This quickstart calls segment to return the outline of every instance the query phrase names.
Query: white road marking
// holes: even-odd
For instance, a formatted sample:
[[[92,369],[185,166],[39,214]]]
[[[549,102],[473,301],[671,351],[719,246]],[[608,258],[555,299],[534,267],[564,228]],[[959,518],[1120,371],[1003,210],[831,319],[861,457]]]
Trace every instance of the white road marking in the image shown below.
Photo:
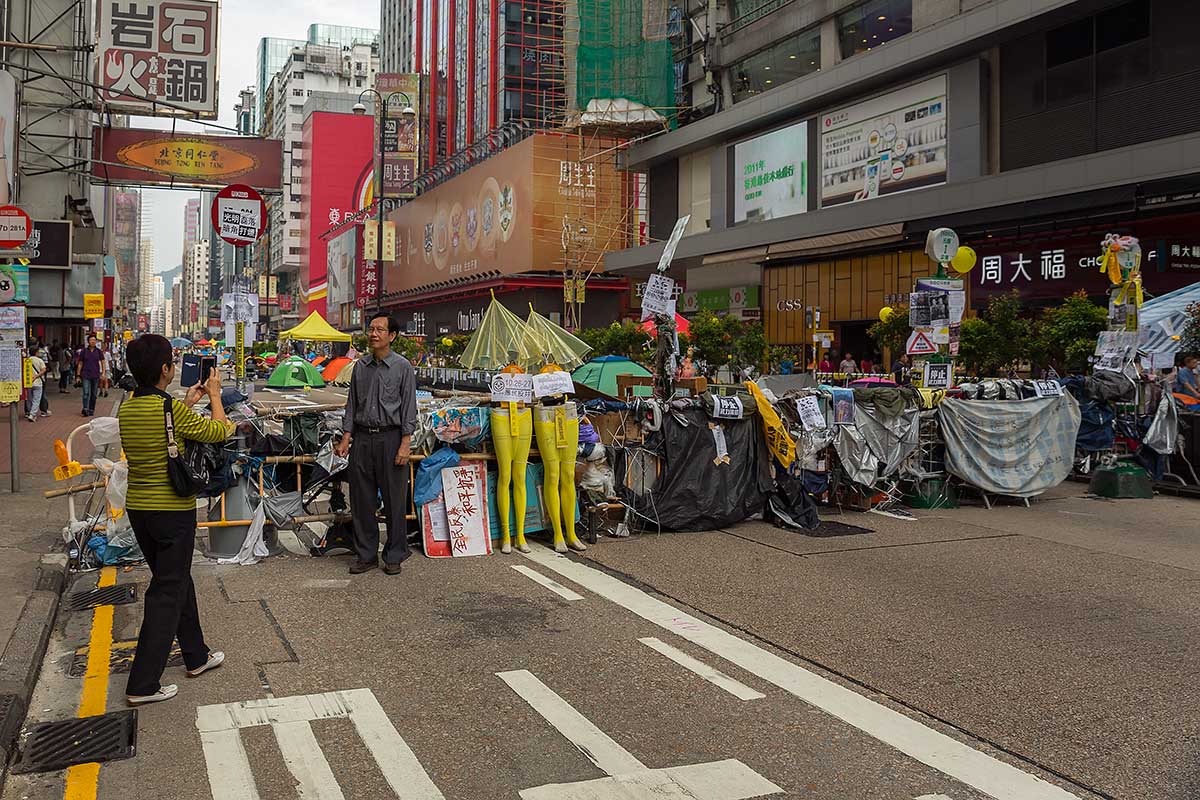
[[[924,795],[914,798],[914,800],[953,800],[950,796],[942,794],[930,794]]]
[[[308,722],[288,722],[272,724],[273,730],[286,766],[296,780],[299,800],[346,800]]]
[[[526,566],[522,565],[511,565],[513,569],[526,576],[567,600],[574,601],[585,599],[582,596],[561,584]]]
[[[551,784],[519,791],[522,800],[622,800],[651,797],[667,800],[739,800],[783,793],[781,789],[739,761],[732,759],[716,762],[661,769],[649,769],[526,669],[496,674],[599,768],[609,775],[604,778],[567,784]]]
[[[923,724],[667,604],[607,574],[557,554],[540,545],[532,544],[534,551],[525,557],[659,626],[673,632],[917,760],[999,800],[1080,800],[1077,796],[1046,781],[973,748]]]
[[[272,725],[286,764],[297,781],[302,800],[345,800],[308,723],[320,719],[349,718],[397,797],[406,800],[445,800],[410,748],[395,729],[373,693],[367,688],[326,693],[202,706],[197,708],[196,726],[200,732],[213,797],[222,800],[260,800],[239,732],[241,728]]]
[[[746,701],[764,698],[766,696],[678,649],[654,637],[639,638],[640,642],[655,650],[686,669],[742,700]]]

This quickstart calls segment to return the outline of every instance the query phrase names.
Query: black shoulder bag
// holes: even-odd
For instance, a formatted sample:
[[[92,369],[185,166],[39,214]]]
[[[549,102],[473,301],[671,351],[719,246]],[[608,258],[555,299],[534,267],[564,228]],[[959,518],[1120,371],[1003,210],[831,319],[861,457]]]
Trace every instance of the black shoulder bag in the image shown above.
[[[164,413],[167,444],[167,469],[169,480],[176,494],[182,497],[191,497],[202,493],[208,488],[212,480],[213,465],[207,448],[201,442],[193,442],[191,446],[181,452],[175,438],[173,412],[173,399],[167,395],[164,400]]]

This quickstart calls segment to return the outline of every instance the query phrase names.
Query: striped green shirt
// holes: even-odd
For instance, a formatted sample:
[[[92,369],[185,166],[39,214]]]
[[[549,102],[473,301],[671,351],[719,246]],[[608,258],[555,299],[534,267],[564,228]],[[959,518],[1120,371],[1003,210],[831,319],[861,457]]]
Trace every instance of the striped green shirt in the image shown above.
[[[125,508],[136,510],[192,510],[196,508],[195,497],[181,497],[175,493],[167,474],[167,443],[163,407],[165,398],[156,394],[136,396],[122,402],[118,412],[122,446],[128,465],[128,485]],[[176,440],[182,449],[186,447],[185,440],[213,443],[222,442],[234,432],[233,423],[205,418],[177,399],[172,404]]]

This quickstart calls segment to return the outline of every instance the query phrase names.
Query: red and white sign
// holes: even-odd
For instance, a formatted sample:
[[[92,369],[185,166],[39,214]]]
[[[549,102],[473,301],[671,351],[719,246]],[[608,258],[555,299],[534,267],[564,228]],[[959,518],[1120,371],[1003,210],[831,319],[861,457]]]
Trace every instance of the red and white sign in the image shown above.
[[[217,194],[212,205],[211,216],[212,225],[222,240],[236,247],[243,247],[256,241],[264,231],[266,217],[265,204],[260,194],[252,187],[241,184],[234,184],[225,187]]]
[[[28,240],[32,231],[32,223],[28,214],[17,206],[11,205],[0,206],[0,249],[12,249],[24,245]]]
[[[139,115],[158,116],[194,114],[203,119],[215,119],[217,115],[218,20],[219,5],[212,0],[140,0],[136,2],[98,2],[96,75],[100,97],[109,108]]]
[[[464,462],[441,471],[449,545],[452,556],[488,555],[492,553],[488,516],[486,467],[481,461]]]
[[[932,335],[920,330],[914,330],[907,341],[906,352],[910,355],[930,355],[938,352],[938,345],[932,341]]]

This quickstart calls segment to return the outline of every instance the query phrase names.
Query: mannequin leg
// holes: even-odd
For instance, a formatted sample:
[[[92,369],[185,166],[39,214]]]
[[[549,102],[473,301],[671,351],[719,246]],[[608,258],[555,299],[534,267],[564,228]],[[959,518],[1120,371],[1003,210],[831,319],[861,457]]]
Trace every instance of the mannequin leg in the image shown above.
[[[569,417],[565,422],[565,443],[559,447],[560,473],[560,502],[564,524],[566,545],[570,550],[583,551],[587,549],[586,545],[577,538],[575,530],[575,518],[577,507],[577,499],[575,481],[575,467],[579,435],[579,419]]]
[[[559,552],[568,552],[563,536],[560,507],[559,476],[560,465],[555,432],[553,409],[539,408],[537,417],[534,422],[534,429],[544,468],[543,491],[543,498],[547,515],[550,519],[553,531],[553,541],[555,550]]]
[[[493,409],[491,413],[491,428],[497,460],[498,473],[496,489],[496,501],[501,533],[501,553],[511,553],[509,514],[511,500],[510,487],[512,472],[514,443],[510,432],[508,412],[500,409]]]
[[[532,412],[529,408],[518,411],[517,421],[518,433],[513,442],[512,466],[511,471],[513,486],[512,492],[515,521],[516,550],[523,553],[531,552],[524,537],[526,506],[527,506],[526,475],[533,431]],[[507,515],[503,518],[507,520]]]

